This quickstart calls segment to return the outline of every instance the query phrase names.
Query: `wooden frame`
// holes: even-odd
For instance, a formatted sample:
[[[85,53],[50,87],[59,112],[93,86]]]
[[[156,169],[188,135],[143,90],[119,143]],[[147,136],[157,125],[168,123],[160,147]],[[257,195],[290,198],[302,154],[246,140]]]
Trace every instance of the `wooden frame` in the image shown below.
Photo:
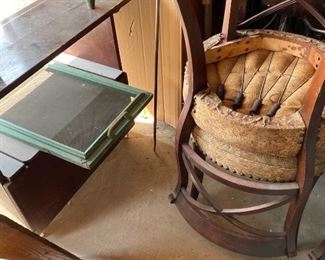
[[[203,156],[195,149],[191,148],[188,144],[191,132],[195,124],[191,114],[194,102],[193,97],[197,92],[205,89],[207,85],[207,78],[204,52],[198,24],[193,10],[186,0],[175,0],[182,22],[189,66],[189,92],[177,125],[176,140],[176,152],[178,163],[178,182],[174,191],[170,196],[171,202],[175,204],[188,223],[198,232],[213,242],[231,250],[248,255],[261,256],[279,256],[283,255],[294,256],[297,250],[297,238],[300,221],[310,194],[319,177],[314,177],[316,143],[317,132],[320,126],[321,115],[325,104],[325,53],[321,56],[316,67],[320,67],[316,73],[310,89],[304,99],[301,113],[306,126],[306,133],[304,137],[303,147],[298,156],[297,181],[290,183],[268,183],[245,179],[239,176],[232,175],[226,170],[218,166],[214,167],[204,160]],[[226,209],[221,207],[216,199],[211,196],[202,184],[204,174],[232,188],[251,193],[269,195],[281,195],[281,197],[266,203],[245,208]],[[282,232],[272,232],[255,228],[240,221],[234,216],[239,215],[248,215],[266,211],[283,205],[289,203],[289,208]],[[226,34],[226,40],[230,40],[237,36],[236,29],[237,25],[232,20],[236,15],[236,0],[228,0],[226,4],[226,11],[223,30]],[[216,223],[209,218],[209,213],[220,216],[241,232],[234,231]],[[203,204],[197,201],[198,193],[202,196],[208,204]],[[190,177],[192,183],[191,192],[187,191]],[[305,6],[305,1],[283,1],[286,2],[297,2]]]
[[[116,138],[118,139],[122,137],[123,133],[122,128],[131,128],[134,124],[134,119],[139,113],[148,103],[151,99],[152,95],[150,93],[142,91],[117,81],[92,73],[71,67],[57,62],[53,62],[48,65],[46,70],[55,72],[59,71],[84,80],[100,84],[103,88],[114,89],[129,94],[132,99],[116,119],[108,125],[105,129],[93,142],[85,151],[79,150],[24,128],[3,119],[0,119],[0,132],[32,145],[44,151],[81,166],[89,169],[93,168],[101,155],[112,146]]]

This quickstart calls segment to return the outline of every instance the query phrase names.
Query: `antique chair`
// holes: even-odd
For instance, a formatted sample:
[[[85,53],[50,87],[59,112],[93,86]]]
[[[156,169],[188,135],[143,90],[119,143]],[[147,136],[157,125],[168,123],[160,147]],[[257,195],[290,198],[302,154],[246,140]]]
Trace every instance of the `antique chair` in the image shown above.
[[[306,37],[289,33],[266,30],[248,30],[236,32],[237,25],[236,14],[243,1],[227,1],[222,35],[213,37],[205,42],[204,49],[195,13],[187,0],[175,0],[181,17],[188,59],[184,82],[184,105],[178,122],[176,138],[176,150],[179,172],[178,182],[175,190],[170,196],[171,202],[175,204],[188,223],[201,234],[213,242],[234,251],[250,255],[265,256],[295,255],[297,248],[297,234],[304,209],[314,185],[325,168],[325,114],[323,110],[325,102],[325,44]],[[233,188],[262,197],[266,194],[273,200],[241,208],[223,208],[217,197],[211,194],[203,182],[203,176]],[[244,223],[237,217],[265,212],[289,203],[283,231],[264,230]],[[300,1],[285,1],[262,12],[247,21],[252,21],[292,4],[300,4],[325,27],[325,20],[310,4]],[[225,38],[223,42],[219,43],[221,36]],[[224,221],[216,220],[221,217]]]

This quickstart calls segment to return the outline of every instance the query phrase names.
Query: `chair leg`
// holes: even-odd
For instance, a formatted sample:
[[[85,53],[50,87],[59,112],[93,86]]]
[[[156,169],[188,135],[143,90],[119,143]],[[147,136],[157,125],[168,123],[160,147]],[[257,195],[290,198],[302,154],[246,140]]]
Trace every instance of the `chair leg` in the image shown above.
[[[299,229],[300,224],[305,207],[308,201],[308,199],[319,177],[315,177],[313,181],[313,184],[309,187],[305,187],[305,189],[301,191],[297,198],[289,205],[288,213],[286,219],[285,224],[285,228],[287,235],[287,253],[288,257],[292,257],[296,256],[297,252],[297,241]]]
[[[191,189],[190,193],[191,197],[195,199],[196,201],[199,195],[199,193],[197,189],[193,183],[191,186]],[[203,182],[203,176],[204,176],[203,172],[202,172],[199,170],[195,168],[195,173],[196,171],[197,176],[201,183]]]
[[[169,194],[168,198],[171,204],[174,204],[176,200],[178,195],[180,192],[182,187],[187,187],[188,185],[188,177],[186,169],[181,157],[181,152],[178,152],[177,154],[178,172],[178,178],[176,186],[174,190],[171,194]]]
[[[287,253],[288,257],[292,257],[296,256],[297,252],[297,240],[299,228],[302,216],[306,204],[305,200],[301,202],[296,200],[294,201],[290,204],[286,222],[285,224],[286,228],[287,236]]]
[[[197,200],[199,193],[197,189],[194,184],[192,184],[190,193],[191,197]],[[204,175],[203,172],[196,168],[195,167],[195,171],[199,180],[202,184],[203,181],[203,179]],[[205,159],[205,155],[202,152],[198,147],[194,145],[194,151],[203,159]]]
[[[318,247],[311,252],[308,254],[310,255],[308,255],[311,260],[324,260],[325,258],[325,239]],[[318,177],[316,180],[317,181]],[[322,174],[324,174],[323,172]]]

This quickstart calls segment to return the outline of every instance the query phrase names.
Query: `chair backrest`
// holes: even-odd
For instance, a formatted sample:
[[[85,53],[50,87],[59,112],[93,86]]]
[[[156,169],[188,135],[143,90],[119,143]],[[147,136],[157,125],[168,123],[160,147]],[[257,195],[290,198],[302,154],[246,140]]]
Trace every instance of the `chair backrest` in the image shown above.
[[[207,80],[206,66],[205,59],[205,55],[203,47],[203,40],[201,34],[198,20],[194,11],[194,8],[188,0],[175,0],[179,15],[181,19],[182,26],[188,60],[190,93],[189,93],[188,97],[193,97],[193,93],[197,93],[197,92],[206,88]]]

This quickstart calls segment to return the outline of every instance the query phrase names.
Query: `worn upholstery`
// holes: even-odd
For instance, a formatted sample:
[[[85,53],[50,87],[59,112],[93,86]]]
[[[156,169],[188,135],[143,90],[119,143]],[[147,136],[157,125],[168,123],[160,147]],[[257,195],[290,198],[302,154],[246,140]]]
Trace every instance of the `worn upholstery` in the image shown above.
[[[206,90],[196,95],[192,115],[195,121],[196,125],[192,133],[192,139],[207,157],[219,165],[235,173],[251,177],[260,180],[280,182],[295,180],[297,167],[297,155],[301,149],[305,131],[305,125],[299,111],[302,106],[303,99],[311,83],[316,70],[306,59],[287,52],[275,49],[257,48],[236,56],[222,58],[218,61],[212,62],[207,60],[207,69],[208,85]],[[325,169],[325,112],[323,114],[317,147],[315,174],[320,175]],[[241,108],[234,111],[232,107],[233,100],[243,85],[245,97]],[[253,103],[258,97],[262,98],[262,106],[257,115],[250,115],[250,110]],[[280,108],[273,118],[266,116],[273,104],[278,101],[282,104]],[[221,82],[225,85],[225,97],[223,101],[216,95],[217,87]],[[188,80],[186,74],[183,94],[186,99],[188,88]],[[208,52],[213,45],[209,44],[205,51]],[[322,43],[317,43],[323,48]]]

